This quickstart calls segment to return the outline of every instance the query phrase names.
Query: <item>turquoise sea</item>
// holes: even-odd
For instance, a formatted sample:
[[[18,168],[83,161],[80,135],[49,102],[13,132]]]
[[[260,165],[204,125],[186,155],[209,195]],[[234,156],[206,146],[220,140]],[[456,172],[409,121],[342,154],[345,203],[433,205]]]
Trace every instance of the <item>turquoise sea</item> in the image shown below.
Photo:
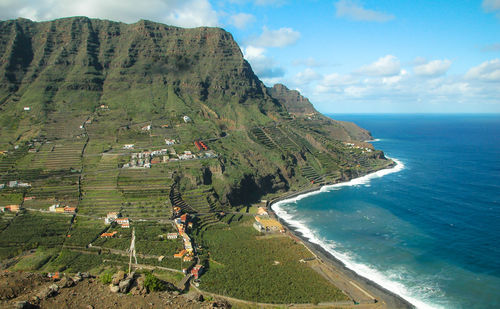
[[[321,191],[273,205],[275,212],[312,241],[319,244],[359,274],[372,280],[401,296],[420,308],[500,308],[500,115],[329,115],[334,119],[352,121],[371,131],[375,139],[373,145],[398,162],[397,168],[378,172],[345,184],[323,187]]]

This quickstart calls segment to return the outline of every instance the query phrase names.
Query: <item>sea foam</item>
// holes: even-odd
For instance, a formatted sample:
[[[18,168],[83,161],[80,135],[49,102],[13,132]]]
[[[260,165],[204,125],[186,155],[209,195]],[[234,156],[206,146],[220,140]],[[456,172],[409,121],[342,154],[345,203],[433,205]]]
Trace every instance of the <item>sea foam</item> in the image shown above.
[[[273,211],[281,218],[312,243],[318,244],[336,258],[345,264],[345,266],[360,275],[376,283],[390,291],[400,296],[414,305],[418,308],[442,308],[435,304],[431,304],[422,299],[421,293],[409,290],[405,285],[398,281],[394,280],[399,274],[395,272],[388,274],[384,274],[373,267],[355,261],[353,256],[348,253],[339,252],[335,249],[337,245],[333,242],[319,237],[312,229],[308,227],[306,222],[294,218],[294,214],[286,211],[284,205],[294,203],[310,196],[334,190],[338,190],[343,187],[352,186],[367,185],[373,179],[382,177],[403,170],[405,166],[402,162],[393,158],[389,158],[398,164],[394,167],[377,171],[361,177],[353,179],[347,182],[332,185],[322,186],[319,190],[299,195],[295,197],[277,202],[272,205]]]

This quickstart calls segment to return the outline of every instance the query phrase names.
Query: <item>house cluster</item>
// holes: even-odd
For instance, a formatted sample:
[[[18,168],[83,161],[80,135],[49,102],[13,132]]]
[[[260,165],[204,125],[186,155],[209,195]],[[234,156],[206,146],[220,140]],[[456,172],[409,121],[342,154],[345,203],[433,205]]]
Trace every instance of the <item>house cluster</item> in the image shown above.
[[[51,212],[57,213],[74,214],[76,213],[77,209],[76,207],[64,206],[64,207],[59,204],[54,204],[50,206],[48,210]]]
[[[128,218],[122,218],[120,213],[118,212],[109,212],[104,220],[105,225],[109,225],[113,223],[114,222],[122,228],[130,228],[130,222]]]
[[[169,145],[173,145],[177,142],[176,141],[175,139],[165,139],[165,144],[171,146]]]
[[[168,160],[168,153],[169,153],[168,149],[161,149],[159,150],[151,151],[147,151],[136,153],[132,153],[130,162],[123,165],[123,168],[151,168],[151,165],[154,164],[160,163],[162,160],[160,160],[159,156],[163,156],[163,161],[164,163],[167,156],[166,160]],[[127,149],[132,149],[131,147]]]
[[[267,211],[264,207],[259,207],[257,213],[255,217],[255,221],[253,225],[254,227],[257,231],[266,233],[267,232],[281,232],[281,233],[285,232],[285,230],[281,224],[277,220],[270,217]]]
[[[20,211],[21,209],[20,205],[6,205],[8,206],[4,206],[0,207],[0,212],[11,212],[16,213]]]
[[[8,187],[13,188],[22,188],[31,187],[31,185],[32,184],[23,182],[15,181],[9,181],[7,184]],[[0,189],[4,188],[5,186],[5,184],[0,184]]]
[[[184,249],[178,253],[174,254],[174,258],[182,258],[186,262],[192,261],[194,257],[194,251],[191,239],[186,233],[186,229],[192,227],[192,222],[189,222],[188,215],[183,213],[180,217],[174,219],[174,222],[180,236],[182,236]]]
[[[367,147],[364,147],[359,145],[353,144],[355,143],[344,142],[344,146],[345,145],[351,148],[354,148],[362,150],[364,152],[372,152],[373,150]]]

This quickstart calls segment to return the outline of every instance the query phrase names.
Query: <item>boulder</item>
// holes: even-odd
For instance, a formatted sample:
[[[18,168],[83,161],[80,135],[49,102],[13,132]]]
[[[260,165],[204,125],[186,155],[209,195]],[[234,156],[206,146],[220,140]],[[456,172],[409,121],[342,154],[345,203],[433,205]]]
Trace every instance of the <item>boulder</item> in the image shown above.
[[[119,291],[122,293],[127,293],[129,290],[132,283],[132,279],[126,279],[121,281],[120,280],[119,287]]]
[[[113,275],[112,278],[112,284],[115,285],[119,285],[120,281],[124,279],[125,277],[125,272],[123,271],[119,271]]]
[[[74,282],[71,278],[65,277],[63,277],[58,283],[59,288],[66,288],[74,286]]]
[[[119,286],[111,284],[109,287],[111,292],[114,293],[118,293],[120,290]]]
[[[45,287],[36,294],[36,297],[43,300],[51,297],[57,295],[59,288],[56,284],[53,284],[48,287]]]

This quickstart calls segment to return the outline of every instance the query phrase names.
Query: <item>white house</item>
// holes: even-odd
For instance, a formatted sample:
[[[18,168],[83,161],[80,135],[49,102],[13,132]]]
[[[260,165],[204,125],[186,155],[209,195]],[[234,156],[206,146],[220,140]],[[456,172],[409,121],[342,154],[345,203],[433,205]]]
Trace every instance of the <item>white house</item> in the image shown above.
[[[185,123],[187,123],[191,121],[191,118],[189,116],[185,115],[184,117],[183,115],[183,119]]]

